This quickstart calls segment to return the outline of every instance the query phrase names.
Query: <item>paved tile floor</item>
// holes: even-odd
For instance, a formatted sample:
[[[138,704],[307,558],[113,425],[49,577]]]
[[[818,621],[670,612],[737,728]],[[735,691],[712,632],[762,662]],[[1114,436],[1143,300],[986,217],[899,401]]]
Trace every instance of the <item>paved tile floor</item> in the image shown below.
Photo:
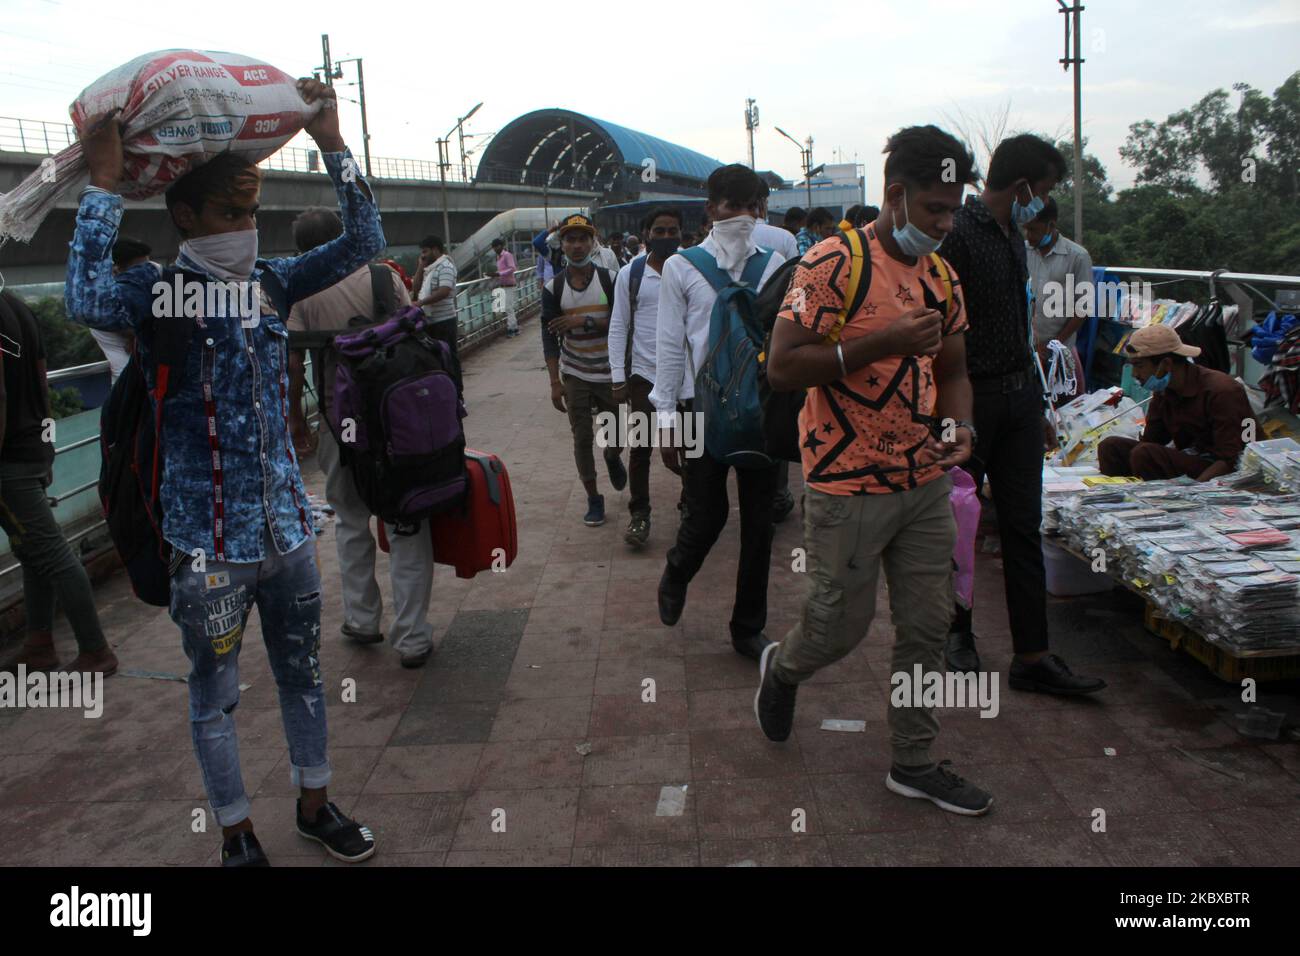
[[[986,665],[1001,675],[1000,714],[944,713],[936,754],[994,793],[997,805],[985,819],[959,818],[886,792],[890,621],[881,616],[856,652],[802,687],[792,739],[779,746],[762,737],[751,713],[757,666],[731,651],[726,630],[739,541],[733,494],[733,518],[694,584],[680,625],[664,629],[656,618],[655,587],[676,526],[675,478],[655,461],[652,483],[655,511],[650,545],[634,554],[621,542],[628,494],[605,490],[610,521],[598,530],[584,527],[585,495],[574,473],[567,419],[551,408],[533,322],[519,339],[498,340],[466,359],[470,444],[502,455],[513,479],[521,530],[519,560],[506,572],[464,581],[439,568],[432,614],[439,649],[425,670],[404,671],[388,648],[343,645],[333,529],[320,540],[324,597],[322,668],[328,689],[333,800],[375,831],[381,850],[368,865],[1267,865],[1300,863],[1300,747],[1251,741],[1233,729],[1234,690],[1142,630],[1139,605],[1124,592],[1050,603],[1054,646],[1077,670],[1104,675],[1111,687],[1095,699],[1064,701],[1010,691],[1004,682],[1011,650],[997,553],[980,554],[976,627]],[[94,721],[67,710],[0,711],[0,864],[215,865],[219,838],[193,829],[206,804],[189,737],[186,688],[179,682],[118,676],[106,682],[104,714]],[[243,770],[258,834],[277,865],[323,865],[322,852],[293,833],[293,796],[275,691],[255,615],[245,635],[240,677],[247,685],[237,712]],[[103,622],[125,668],[184,675],[188,666],[168,615],[137,603],[120,573],[97,588]],[[798,510],[775,537],[768,632],[779,639],[798,614],[802,585],[790,558],[802,535]],[[656,815],[665,786],[686,790],[679,816]],[[867,720],[862,735],[822,731],[826,717]],[[1296,711],[1296,696],[1264,690],[1269,703]],[[319,495],[324,484],[314,460],[307,460],[307,484]],[[348,678],[355,680],[356,702],[340,700]],[[58,640],[70,658],[73,644],[64,626]],[[1215,772],[1179,751],[1206,759],[1228,773]],[[642,701],[647,679],[654,681],[655,701]],[[1105,811],[1105,832],[1093,829],[1098,809]],[[386,558],[378,576],[387,595]]]

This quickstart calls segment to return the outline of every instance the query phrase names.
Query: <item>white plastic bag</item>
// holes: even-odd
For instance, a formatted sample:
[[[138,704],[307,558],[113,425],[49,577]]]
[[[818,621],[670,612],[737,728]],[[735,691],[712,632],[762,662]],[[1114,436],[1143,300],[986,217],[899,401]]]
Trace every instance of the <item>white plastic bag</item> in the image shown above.
[[[278,150],[310,121],[323,103],[306,104],[297,90],[295,78],[264,62],[233,53],[169,50],[142,55],[91,83],[69,108],[79,135],[86,135],[90,117],[121,108],[125,170],[119,192],[129,199],[143,199],[158,194],[188,170],[229,149],[257,163]],[[88,170],[79,142],[60,152],[6,195],[0,196],[0,237],[29,241],[59,198],[84,178]]]

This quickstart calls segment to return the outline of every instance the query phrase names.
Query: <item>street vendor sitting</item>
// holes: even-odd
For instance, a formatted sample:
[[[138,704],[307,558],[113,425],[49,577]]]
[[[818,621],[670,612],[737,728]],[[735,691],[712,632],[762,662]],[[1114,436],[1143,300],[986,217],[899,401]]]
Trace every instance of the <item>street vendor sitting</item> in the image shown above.
[[[1137,329],[1122,348],[1137,381],[1152,394],[1141,440],[1117,437],[1106,438],[1097,446],[1100,472],[1109,476],[1134,476],[1147,480],[1188,476],[1203,482],[1233,471],[1254,422],[1244,387],[1227,374],[1191,363],[1190,359],[1200,354],[1201,349],[1183,344],[1175,330],[1162,324]]]

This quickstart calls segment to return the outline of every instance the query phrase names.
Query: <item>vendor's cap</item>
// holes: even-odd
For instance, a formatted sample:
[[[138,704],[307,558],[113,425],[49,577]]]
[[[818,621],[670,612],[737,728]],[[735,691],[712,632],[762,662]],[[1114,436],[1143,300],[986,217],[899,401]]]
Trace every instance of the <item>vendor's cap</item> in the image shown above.
[[[584,215],[580,214],[574,214],[565,218],[561,223],[557,231],[562,238],[567,232],[576,230],[583,231],[594,237],[596,233],[594,225],[591,219]]]
[[[1128,359],[1144,358],[1172,354],[1190,357],[1198,356],[1201,352],[1200,348],[1184,344],[1174,329],[1166,325],[1157,324],[1141,328],[1133,332],[1123,347],[1123,352]]]

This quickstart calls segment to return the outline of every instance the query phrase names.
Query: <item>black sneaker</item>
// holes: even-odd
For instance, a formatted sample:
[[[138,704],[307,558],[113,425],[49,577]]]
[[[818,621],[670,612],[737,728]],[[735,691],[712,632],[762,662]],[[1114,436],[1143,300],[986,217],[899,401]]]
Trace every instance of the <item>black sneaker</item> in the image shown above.
[[[1054,654],[1048,654],[1031,665],[1013,658],[1009,673],[1009,686],[1015,689],[1071,696],[1093,693],[1102,690],[1107,686],[1105,681],[1099,678],[1076,676],[1060,657]]]
[[[738,639],[733,636],[732,640],[733,648],[738,654],[756,661],[760,661],[767,648],[774,646],[766,634],[760,634]]]
[[[333,857],[345,862],[360,862],[373,855],[376,847],[374,837],[369,829],[344,816],[332,802],[328,802],[318,813],[316,821],[310,823],[302,816],[300,799],[297,814],[297,827],[299,834],[305,838],[321,843]]]
[[[774,499],[773,506],[773,523],[779,523],[785,521],[793,510],[795,503],[794,498],[788,490],[778,493]]]
[[[672,626],[676,624],[683,612],[686,595],[686,588],[678,584],[672,575],[671,566],[666,566],[658,587],[658,606],[661,622],[666,626]]]
[[[270,863],[255,835],[248,831],[240,831],[224,841],[221,852],[221,866],[226,867],[269,867]]]
[[[638,515],[632,517],[629,525],[624,534],[624,539],[627,544],[639,548],[647,543],[650,531],[649,517]]]
[[[605,459],[611,484],[616,491],[621,491],[627,486],[628,475],[625,467],[620,457],[612,456]]]
[[[760,686],[755,696],[754,709],[760,727],[769,740],[779,742],[785,741],[789,737],[792,727],[798,685],[785,683],[778,678],[769,665],[780,643],[773,643],[765,648],[760,659]]]
[[[975,646],[975,636],[969,631],[962,632],[950,632],[947,636],[945,655],[947,670],[951,673],[975,673],[980,670],[981,662]]]
[[[944,810],[963,815],[977,816],[987,813],[993,802],[992,796],[959,776],[951,768],[951,761],[946,760],[921,773],[911,773],[895,764],[887,776],[885,783],[890,791],[911,798],[927,799]]]

